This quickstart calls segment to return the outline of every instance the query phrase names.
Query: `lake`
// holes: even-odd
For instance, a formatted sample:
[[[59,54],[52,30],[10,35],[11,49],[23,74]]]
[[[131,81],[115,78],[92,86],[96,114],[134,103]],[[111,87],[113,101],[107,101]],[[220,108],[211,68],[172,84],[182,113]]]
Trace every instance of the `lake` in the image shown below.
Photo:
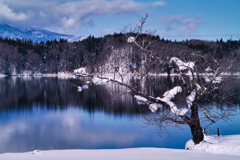
[[[0,153],[11,152],[24,152],[37,149],[43,150],[66,149],[112,149],[121,148],[152,147],[169,148],[184,149],[186,142],[192,138],[189,126],[184,125],[179,128],[172,126],[167,127],[167,132],[160,134],[158,126],[148,126],[144,118],[148,114],[152,112],[146,112],[146,106],[138,105],[132,95],[126,93],[118,97],[116,96],[127,91],[125,88],[110,82],[103,86],[90,85],[88,90],[84,90],[81,92],[75,87],[84,83],[81,79],[37,78],[9,77],[11,78],[0,78]],[[211,126],[210,134],[217,134],[217,128],[221,129],[221,135],[240,134],[240,115],[234,117],[227,123],[220,121]],[[157,89],[164,90],[170,88],[178,83],[177,77],[171,79],[171,83],[165,83],[166,78],[161,76],[162,82],[166,85],[159,88],[156,84],[148,85],[152,87],[146,89],[149,93],[160,94]],[[239,94],[237,100],[237,102],[234,106],[239,114]]]

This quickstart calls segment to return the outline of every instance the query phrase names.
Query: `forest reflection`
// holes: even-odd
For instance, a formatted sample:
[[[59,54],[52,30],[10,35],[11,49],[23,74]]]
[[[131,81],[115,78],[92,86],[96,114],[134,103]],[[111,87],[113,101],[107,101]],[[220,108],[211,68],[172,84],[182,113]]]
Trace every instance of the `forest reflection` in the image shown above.
[[[105,113],[118,114],[130,114],[128,115],[137,114],[135,115],[142,114],[146,111],[146,106],[138,106],[133,96],[128,93],[126,88],[115,83],[109,82],[103,86],[90,85],[89,89],[78,92],[76,86],[80,86],[89,79],[60,79],[56,77],[51,78],[47,77],[36,78],[32,77],[27,78],[19,77],[0,78],[0,110],[22,110],[22,109],[31,111],[32,107],[35,106],[45,107],[52,110],[57,109],[65,109],[69,106],[77,106],[86,110],[90,113],[94,113],[96,111],[104,111]],[[141,79],[142,80],[128,78],[127,80],[131,85],[135,85],[143,92],[147,92],[147,94],[155,97],[160,96],[167,90],[171,89],[174,86],[178,85],[179,79],[178,77],[151,77],[153,78]],[[234,106],[239,106],[240,100],[240,80],[236,78],[236,81],[229,82],[226,86],[235,93],[232,99]]]

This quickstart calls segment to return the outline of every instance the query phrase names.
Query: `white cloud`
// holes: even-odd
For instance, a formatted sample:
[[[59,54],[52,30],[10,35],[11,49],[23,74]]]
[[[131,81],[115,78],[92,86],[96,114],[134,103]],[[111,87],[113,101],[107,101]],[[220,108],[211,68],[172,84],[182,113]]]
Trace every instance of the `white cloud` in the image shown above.
[[[121,14],[125,13],[125,14],[138,12],[140,10],[144,8],[144,5],[141,3],[139,3],[132,1],[117,0],[113,1],[99,0],[98,1],[94,0],[83,0],[85,1],[77,2],[79,1],[65,3],[58,6],[55,6],[54,9],[57,17],[58,16],[62,17],[62,23],[63,21],[65,27],[71,27],[75,24],[82,24],[83,20],[87,18],[92,16],[105,15],[109,14],[110,15],[114,15]]]
[[[197,26],[202,23],[201,17],[200,15],[192,18],[189,18],[183,15],[176,15],[172,16],[169,16],[161,17],[162,20],[165,25],[165,30],[170,32],[174,32],[178,31],[183,34],[190,34],[196,31],[198,27]]]
[[[166,6],[166,2],[162,1],[157,1],[153,3],[152,6],[157,7],[162,7]]]
[[[71,0],[56,0],[52,1],[48,0],[8,0],[0,0],[0,23],[9,23],[13,25],[27,26],[36,26],[41,28],[50,29],[53,31],[61,31],[61,33],[74,34],[80,30],[83,30],[83,28],[92,27],[98,27],[101,21],[97,18],[101,18],[104,16],[110,16],[112,20],[114,16],[124,15],[122,16],[131,15],[129,16],[136,15],[139,17],[149,9],[149,7],[162,7],[167,4],[163,1],[158,1],[153,3],[149,2],[136,2],[136,0]],[[123,27],[127,23],[134,23],[127,21],[126,22],[122,22],[122,26],[119,26],[119,28]],[[3,12],[3,7],[5,8]]]
[[[41,11],[40,10],[39,15],[44,18],[45,16],[46,18],[46,14]]]
[[[16,21],[26,20],[27,18],[27,17],[24,13],[20,12],[15,12],[10,8],[8,8],[10,7],[3,2],[5,1],[0,1],[0,20],[5,19],[5,20]]]
[[[197,30],[197,26],[196,23],[191,23],[184,25],[178,28],[178,30],[184,34],[188,34],[196,31]]]
[[[93,26],[95,18],[99,16],[106,15],[132,14],[138,14],[148,7],[149,7],[149,3],[137,2],[133,0],[110,0],[112,1],[106,0],[68,0],[70,1],[60,0],[51,1],[47,0],[20,0],[0,0],[0,22],[19,21],[23,21],[16,25],[23,25],[27,24],[30,26],[36,26],[46,28],[53,28],[53,26],[71,30],[79,28],[79,26],[84,25],[89,25]]]
[[[76,23],[76,19],[72,18],[68,18],[64,17],[62,19],[62,23],[66,29],[67,28],[74,27],[74,26],[77,22]]]

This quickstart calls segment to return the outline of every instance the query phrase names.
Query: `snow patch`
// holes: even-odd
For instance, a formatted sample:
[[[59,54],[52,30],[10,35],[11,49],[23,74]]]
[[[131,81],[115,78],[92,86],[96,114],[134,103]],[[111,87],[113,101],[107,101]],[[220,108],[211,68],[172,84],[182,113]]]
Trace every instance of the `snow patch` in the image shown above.
[[[72,77],[74,76],[70,73],[62,72],[58,72],[57,76],[62,79],[74,78]]]
[[[211,72],[212,70],[209,66],[204,70],[207,72]]]
[[[81,37],[72,37],[67,39],[68,42],[75,42],[82,41],[87,38],[83,36],[79,36]]]
[[[89,88],[87,83],[85,83],[82,85],[82,89],[88,89]]]
[[[193,80],[193,75],[191,71],[189,69],[186,75],[188,75],[191,81]]]
[[[75,74],[88,74],[86,72],[86,68],[84,67],[76,69],[74,71]]]
[[[129,37],[127,41],[129,43],[131,43],[135,41],[135,37]]]
[[[106,83],[107,82],[110,80],[106,79],[102,79],[95,77],[92,79],[92,82],[96,85],[105,85]]]
[[[196,83],[197,90],[201,90],[203,88],[198,84]]]
[[[211,80],[213,84],[220,84],[222,80],[222,77],[218,77],[210,78],[208,76],[206,77],[205,78],[206,83],[207,82],[211,82]]]
[[[137,68],[136,63],[130,63],[130,65],[129,65],[131,68],[136,69]]]
[[[80,86],[78,86],[78,92],[82,92],[82,87]]]

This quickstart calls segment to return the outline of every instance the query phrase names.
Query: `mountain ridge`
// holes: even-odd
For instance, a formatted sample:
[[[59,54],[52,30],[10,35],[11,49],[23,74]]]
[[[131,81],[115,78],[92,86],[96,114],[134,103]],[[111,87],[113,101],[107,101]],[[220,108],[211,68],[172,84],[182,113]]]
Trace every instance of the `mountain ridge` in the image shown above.
[[[31,40],[34,44],[37,40],[37,42],[41,42],[41,41],[45,42],[49,40],[55,40],[53,39],[59,40],[60,38],[65,39],[66,39],[70,42],[77,41],[81,40],[85,38],[84,36],[76,37],[73,35],[62,34],[54,32],[49,31],[45,29],[43,29],[36,27],[31,27],[15,26],[7,24],[0,24],[0,37],[5,38],[15,39],[20,39]]]

